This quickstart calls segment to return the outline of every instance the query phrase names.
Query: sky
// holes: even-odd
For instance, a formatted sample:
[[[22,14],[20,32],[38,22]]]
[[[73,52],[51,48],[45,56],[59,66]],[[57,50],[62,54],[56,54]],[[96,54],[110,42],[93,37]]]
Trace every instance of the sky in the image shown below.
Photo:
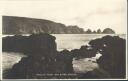
[[[0,8],[2,15],[13,16],[27,17],[43,19],[51,20],[57,22],[62,23],[66,25],[76,25],[85,30],[86,30],[89,28],[93,30],[96,30],[100,28],[102,30],[106,28],[110,28],[116,31],[116,33],[126,33],[127,23],[127,3],[126,1],[128,0],[16,0],[6,0],[0,2]]]

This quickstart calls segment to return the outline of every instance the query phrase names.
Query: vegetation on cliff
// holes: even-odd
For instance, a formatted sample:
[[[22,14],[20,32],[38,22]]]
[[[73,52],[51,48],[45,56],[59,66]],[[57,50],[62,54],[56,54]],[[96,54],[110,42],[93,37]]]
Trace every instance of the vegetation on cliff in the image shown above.
[[[35,33],[36,34],[41,33],[56,34],[103,34],[101,33],[106,34],[113,34],[115,33],[114,30],[113,30],[109,28],[105,29],[102,33],[100,29],[99,29],[96,31],[95,29],[93,33],[91,29],[87,29],[86,32],[83,28],[77,27],[79,26],[73,25],[67,26],[61,23],[54,22],[49,20],[41,19],[30,18],[24,17],[7,16],[3,16],[2,19],[2,26],[3,24],[2,28],[3,26],[2,30],[2,34],[14,34],[12,35],[17,34],[31,34]]]

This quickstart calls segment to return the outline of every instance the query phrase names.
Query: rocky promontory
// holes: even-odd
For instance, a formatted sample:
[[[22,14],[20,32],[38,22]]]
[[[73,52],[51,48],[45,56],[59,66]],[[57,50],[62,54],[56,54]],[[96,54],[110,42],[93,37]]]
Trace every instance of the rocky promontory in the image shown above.
[[[3,16],[2,19],[2,34],[8,35],[9,33],[9,35],[22,34],[34,34],[32,33],[36,34],[41,33],[56,34],[115,34],[115,31],[109,28],[104,29],[103,31],[103,33],[100,29],[92,31],[91,29],[83,30],[85,29],[78,27],[80,26],[75,25],[71,25],[67,26],[65,24],[59,23],[52,21],[44,19],[29,18],[25,17],[8,16]],[[90,28],[89,26],[88,28]]]
[[[71,26],[67,26],[61,23],[58,23],[53,21],[42,19],[30,18],[24,17],[8,16],[3,16],[2,19],[3,23],[1,24],[3,25],[2,32],[4,34],[14,34],[12,35],[17,34],[31,34],[36,33],[34,34],[41,33],[56,34],[83,34],[84,32],[84,30],[75,25]]]

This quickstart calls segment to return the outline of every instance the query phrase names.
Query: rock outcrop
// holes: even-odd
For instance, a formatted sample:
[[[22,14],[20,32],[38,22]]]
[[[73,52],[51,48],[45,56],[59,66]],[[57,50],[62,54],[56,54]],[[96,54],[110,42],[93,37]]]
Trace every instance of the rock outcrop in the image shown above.
[[[102,33],[100,28],[99,30],[98,28],[97,33],[97,34],[101,34]]]
[[[104,70],[105,71],[101,73],[106,73],[106,71],[109,75],[109,78],[125,78],[126,76],[126,43],[125,39],[120,38],[117,36],[105,36],[102,38],[96,39],[89,42],[89,43],[93,49],[97,50],[96,51],[101,53],[102,55],[97,61],[98,64],[100,68]],[[90,71],[92,72],[88,72],[89,75],[90,73],[90,78],[93,77],[94,77],[94,73],[98,73],[96,72]],[[89,77],[87,74],[85,77]],[[103,78],[108,78],[107,76]],[[96,74],[95,77],[97,76]]]
[[[22,52],[27,55],[27,57],[23,57],[19,62],[20,63],[15,64],[10,71],[9,71],[7,76],[3,78],[12,79],[34,79],[32,78],[39,79],[53,79],[51,78],[61,79],[66,78],[64,79],[75,78],[96,78],[94,79],[101,78],[125,78],[126,72],[126,47],[126,43],[125,39],[123,39],[117,36],[105,36],[101,38],[95,39],[89,42],[89,45],[81,46],[81,48],[72,50],[71,51],[65,50],[58,52],[56,49],[55,37],[48,34],[32,34],[34,35],[26,36],[16,36],[3,38],[3,51],[17,51]],[[80,74],[75,74],[73,68],[73,63],[72,65],[73,58],[79,59],[84,58],[90,58],[95,56],[98,52],[103,55],[97,60],[99,67],[99,68],[89,72]],[[71,76],[67,75],[69,74],[74,74]],[[68,74],[66,75],[61,75],[63,74]]]
[[[53,51],[51,50],[56,50],[56,44],[54,40],[56,39],[56,38],[48,34],[33,34],[29,36],[16,35],[14,36],[8,36],[3,38],[2,41],[2,51],[11,52],[11,51],[16,52],[21,52],[27,54],[32,54],[36,52],[36,53],[39,52],[39,53],[43,51],[44,52],[46,50]]]
[[[39,78],[66,78],[64,77],[69,78],[66,76],[60,76],[59,74],[66,74],[73,73],[72,61],[72,57],[73,58],[68,50],[64,50],[60,52],[59,53],[56,49],[55,37],[48,34],[38,34],[34,35],[34,34],[25,38],[25,36],[21,37],[13,36],[15,37],[7,37],[7,38],[3,40],[7,42],[3,42],[5,43],[9,42],[9,39],[11,38],[11,40],[15,38],[17,39],[13,40],[14,47],[14,49],[12,45],[12,50],[8,50],[11,51],[16,51],[18,48],[18,51],[25,53],[27,56],[28,57],[24,57],[18,62],[20,63],[15,64],[11,70],[9,71],[7,76],[5,76],[5,78],[16,79],[22,79]],[[22,49],[20,48],[24,47],[27,46],[26,49]],[[22,40],[24,40],[25,41],[21,43]],[[58,74],[58,75],[54,75],[54,74]],[[18,39],[20,40],[15,40]],[[71,75],[70,77],[72,77]],[[15,43],[17,44],[14,44]]]
[[[102,33],[105,34],[115,34],[115,31],[109,28],[105,28],[107,29],[104,29]]]

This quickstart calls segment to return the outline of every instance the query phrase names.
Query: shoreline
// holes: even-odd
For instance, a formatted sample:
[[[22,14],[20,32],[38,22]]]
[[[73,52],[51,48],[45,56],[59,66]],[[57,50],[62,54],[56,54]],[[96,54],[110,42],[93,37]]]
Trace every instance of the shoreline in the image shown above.
[[[117,36],[110,36],[108,35],[101,38],[94,39],[88,42],[90,46],[86,45],[82,45],[79,49],[72,49],[71,51],[67,50],[57,51],[57,49],[55,41],[56,38],[54,36],[46,34],[36,34],[38,35],[24,36],[14,36],[14,39],[13,38],[11,37],[6,37],[9,42],[10,39],[11,38],[12,43],[17,46],[20,47],[20,45],[24,45],[28,44],[29,47],[25,48],[26,50],[27,48],[26,52],[24,49],[24,48],[19,48],[15,47],[12,49],[12,46],[11,49],[7,46],[7,50],[11,50],[22,51],[28,54],[28,57],[24,57],[16,64],[15,64],[11,70],[12,71],[14,71],[14,72],[10,72],[14,74],[13,75],[16,73],[15,70],[16,67],[17,69],[16,71],[19,72],[18,68],[19,69],[22,69],[21,72],[24,71],[24,68],[22,67],[25,67],[24,64],[28,67],[32,64],[27,64],[27,61],[30,62],[36,63],[36,61],[41,60],[43,57],[43,62],[46,60],[50,60],[45,62],[49,64],[53,63],[52,68],[53,69],[55,69],[49,72],[54,73],[58,72],[56,70],[59,70],[60,73],[64,71],[64,73],[67,72],[71,73],[74,72],[73,69],[73,58],[77,58],[78,60],[84,58],[88,58],[93,57],[98,53],[96,52],[100,52],[103,55],[98,59],[96,60],[100,68],[104,69],[107,72],[111,73],[111,68],[114,68],[115,68],[115,66],[107,67],[110,69],[105,69],[104,67],[110,66],[109,65],[108,63],[107,65],[101,60],[107,59],[104,61],[110,62],[111,64],[111,60],[115,62],[115,63],[119,63],[114,58],[118,58],[122,64],[124,64],[125,59],[124,58],[125,54],[123,50],[126,50],[124,49],[125,43],[125,39],[123,39]],[[94,70],[88,72],[77,78],[86,78],[94,76],[93,74],[92,73],[93,71],[96,72],[96,74],[95,76],[97,76],[97,72],[99,70],[94,69]],[[39,61],[35,68],[41,68],[36,70],[35,72],[42,71],[42,73],[47,73],[47,70],[43,70],[44,67],[47,67],[45,66],[41,66]],[[116,57],[111,56],[111,52],[110,50],[113,49],[117,49],[117,48],[121,50],[118,50],[112,50],[112,52],[118,53],[118,57],[117,55]],[[18,76],[18,77],[13,76],[9,75],[11,77],[17,78],[24,77],[24,78],[27,76],[19,75]],[[118,76],[119,77],[116,72],[116,70],[115,70],[115,74],[111,75],[112,74],[109,74],[110,76],[109,78],[113,77],[114,78],[116,76],[112,76],[114,75]],[[4,45],[6,49],[7,42],[8,41],[4,41],[3,45]],[[101,78],[105,77],[106,73],[105,75],[103,72],[104,76],[98,75],[99,78]],[[111,58],[105,57],[106,53],[109,54],[109,55]],[[117,64],[116,69],[119,71],[120,71],[120,68]],[[51,69],[51,65],[47,65],[49,66],[47,68]],[[24,42],[19,42],[20,40],[24,40]],[[123,55],[123,56],[120,55],[120,53],[121,51]],[[29,70],[29,68],[25,70],[30,71]],[[34,42],[38,41],[38,43],[36,43]],[[123,45],[120,43],[121,41],[123,44]],[[126,65],[121,65],[124,67]],[[30,67],[33,69],[34,69],[34,67]],[[62,67],[60,68],[56,69],[58,68],[56,67]],[[31,77],[32,77],[32,75],[28,75]],[[16,38],[17,39],[19,40],[17,42]],[[34,48],[33,49],[33,45],[34,43]],[[120,45],[120,47],[117,46]],[[116,51],[119,51],[119,54],[118,52]],[[105,51],[108,50],[110,51]],[[121,56],[122,58],[119,57]],[[49,61],[52,60],[54,61]],[[102,75],[102,70],[101,73]],[[5,40],[5,38],[3,39]],[[42,46],[43,44],[43,48]],[[111,59],[112,57],[113,59]],[[45,65],[45,63],[43,64]],[[78,69],[80,69],[79,67]],[[112,69],[113,71],[114,69]],[[125,70],[124,68],[123,70]],[[124,73],[123,71],[122,73]],[[30,39],[32,40],[29,40]],[[21,44],[22,43],[24,44]],[[56,65],[57,64],[59,65]],[[106,77],[107,79],[107,76]]]

